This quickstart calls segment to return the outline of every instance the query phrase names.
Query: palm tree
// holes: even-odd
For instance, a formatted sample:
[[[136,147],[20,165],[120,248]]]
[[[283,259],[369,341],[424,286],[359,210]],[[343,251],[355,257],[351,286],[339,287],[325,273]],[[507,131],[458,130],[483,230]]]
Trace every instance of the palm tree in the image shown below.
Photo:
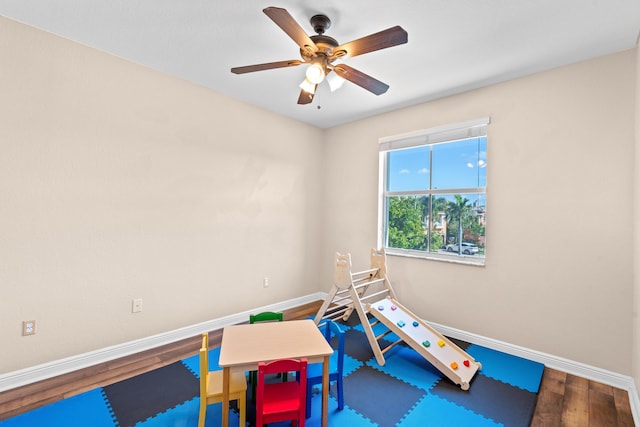
[[[448,221],[451,222],[454,220],[458,223],[457,249],[460,256],[462,252],[463,224],[463,220],[469,218],[472,213],[472,207],[469,203],[468,199],[464,198],[460,195],[456,194],[454,197],[455,201],[449,201],[447,213]]]
[[[431,210],[432,220],[435,224],[436,218],[439,219],[444,214],[445,216],[441,224],[442,242],[435,242],[433,234],[431,237],[431,249],[435,250],[446,247],[447,231],[447,225],[448,221],[446,217],[447,205],[447,200],[443,197],[433,197],[433,200]]]

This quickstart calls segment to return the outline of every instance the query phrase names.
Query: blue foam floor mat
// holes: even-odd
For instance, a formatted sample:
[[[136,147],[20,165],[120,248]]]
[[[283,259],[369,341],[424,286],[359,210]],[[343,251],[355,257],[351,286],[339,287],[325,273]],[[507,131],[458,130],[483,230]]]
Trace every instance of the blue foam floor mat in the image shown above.
[[[506,426],[521,427],[529,426],[544,368],[542,364],[469,343],[456,341],[465,351],[482,364],[482,368],[473,379],[469,390],[463,391],[440,373],[427,361],[409,347],[401,344],[385,353],[385,366],[378,365],[360,324],[351,318],[348,323],[341,324],[346,333],[345,378],[344,383],[345,407],[341,411],[337,409],[335,385],[331,385],[329,401],[329,425],[340,427]],[[196,427],[198,420],[198,355],[116,384],[83,393],[0,422],[0,427]],[[319,389],[313,389],[311,417],[305,422],[308,427],[320,426],[320,412],[321,400]],[[206,427],[221,426],[221,404],[208,406]],[[219,347],[210,351],[210,370],[218,370]],[[238,426],[239,417],[233,409],[230,415],[230,426]],[[271,424],[270,427],[286,427],[289,422]],[[250,408],[247,417],[249,426],[253,418]]]

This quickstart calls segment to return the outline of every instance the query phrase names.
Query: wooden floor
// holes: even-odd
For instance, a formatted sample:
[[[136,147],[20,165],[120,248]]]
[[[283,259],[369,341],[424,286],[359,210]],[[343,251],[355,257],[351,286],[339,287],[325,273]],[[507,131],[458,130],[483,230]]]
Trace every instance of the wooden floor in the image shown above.
[[[0,393],[0,421],[38,407],[99,387],[105,386],[166,365],[197,353],[201,344],[200,336],[192,338],[64,375]],[[537,403],[531,426],[538,427],[572,426],[581,427],[629,427],[634,426],[628,395],[626,391],[551,369],[545,368]],[[309,317],[316,313],[321,302],[317,302],[298,307],[284,312],[285,320]],[[210,335],[210,346],[220,345],[222,331],[212,331]]]
[[[564,426],[589,427],[629,427],[634,426],[628,395],[626,391],[552,369],[545,368],[538,397],[536,409],[531,423],[532,427]]]

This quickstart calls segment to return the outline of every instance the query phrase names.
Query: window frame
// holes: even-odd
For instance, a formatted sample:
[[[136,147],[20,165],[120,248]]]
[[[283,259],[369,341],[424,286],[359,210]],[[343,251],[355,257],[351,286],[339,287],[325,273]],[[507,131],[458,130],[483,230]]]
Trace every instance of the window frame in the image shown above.
[[[441,126],[385,137],[379,139],[378,219],[377,242],[378,248],[384,248],[386,254],[481,266],[486,265],[486,242],[484,256],[463,255],[444,253],[434,253],[420,250],[393,248],[387,247],[388,229],[388,212],[387,199],[390,195],[394,197],[411,196],[425,196],[432,197],[441,194],[484,194],[486,204],[487,186],[486,181],[484,187],[433,189],[423,190],[393,191],[387,191],[388,165],[388,152],[431,145],[481,137],[487,138],[487,129],[490,122],[490,117],[483,117],[478,119]],[[429,211],[430,221],[433,221],[432,210],[432,199],[430,199]],[[433,171],[432,156],[429,157],[429,174]]]

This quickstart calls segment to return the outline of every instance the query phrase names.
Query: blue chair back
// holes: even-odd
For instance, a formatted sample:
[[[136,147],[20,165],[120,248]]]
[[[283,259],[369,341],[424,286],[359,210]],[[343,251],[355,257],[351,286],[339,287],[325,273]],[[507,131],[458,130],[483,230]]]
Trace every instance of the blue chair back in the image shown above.
[[[338,409],[341,410],[344,408],[343,383],[345,343],[345,334],[338,324],[329,319],[322,321],[318,326],[327,341],[334,350],[334,354],[330,358],[331,360],[329,370],[329,382],[336,382],[337,387]],[[309,418],[311,414],[311,390],[313,386],[322,384],[322,364],[314,364],[308,366],[306,418]]]
[[[345,337],[345,334],[338,324],[329,319],[327,319],[324,324],[324,335],[326,340],[337,352],[337,369],[333,370],[330,370],[330,373],[337,373],[341,376],[343,376],[344,368]],[[322,324],[318,325],[322,328]],[[337,340],[337,344],[333,342]]]

